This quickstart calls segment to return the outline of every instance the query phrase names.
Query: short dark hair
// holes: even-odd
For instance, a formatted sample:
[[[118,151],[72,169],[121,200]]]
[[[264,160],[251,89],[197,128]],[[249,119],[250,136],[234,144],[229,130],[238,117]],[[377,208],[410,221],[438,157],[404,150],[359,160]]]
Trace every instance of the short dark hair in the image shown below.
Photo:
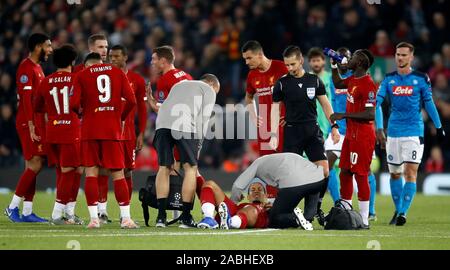
[[[205,74],[200,77],[200,80],[208,83],[212,83],[214,85],[218,85],[216,86],[220,85],[220,83],[216,75],[209,73],[207,73]]]
[[[85,58],[83,63],[86,64],[86,62],[90,61],[91,60],[103,61],[102,60],[101,56],[100,54],[95,52],[92,52],[88,54]]]
[[[44,43],[51,38],[45,34],[41,33],[34,33],[29,36],[27,43],[28,48],[30,52],[34,51],[34,50],[36,46]]]
[[[106,36],[103,34],[94,34],[90,36],[89,35],[88,42],[88,46],[90,46],[94,45],[94,43],[98,40],[107,40]]]
[[[409,48],[409,49],[413,54],[415,49],[414,47],[411,43],[405,42],[399,42],[401,43],[397,44],[396,49],[401,48]]]
[[[127,51],[126,47],[120,44],[116,44],[118,45],[114,45],[110,50],[120,50],[122,54],[122,55],[126,56],[128,55],[128,51]]]
[[[288,57],[295,56],[296,58],[300,58],[302,55],[302,53],[299,47],[298,46],[290,45],[285,49],[283,53],[283,57],[287,58]]]
[[[158,47],[154,49],[154,53],[160,58],[165,58],[170,64],[174,63],[175,57],[174,51],[172,47],[167,45],[159,47]]]
[[[363,55],[362,56],[363,60],[364,59],[362,68],[368,70],[373,63],[374,62],[374,58],[372,54],[369,50],[365,49],[360,49],[356,51],[355,50],[355,54]]]
[[[243,46],[242,45],[241,52],[244,53],[248,51],[256,52],[263,51],[263,49],[261,45],[258,41],[254,40],[249,40],[251,41],[247,41]]]
[[[76,59],[78,54],[74,46],[70,44],[66,44],[54,50],[53,55],[53,62],[57,68],[65,68],[72,65],[74,60]]]
[[[309,61],[310,60],[313,58],[319,57],[325,60],[325,56],[322,49],[318,47],[314,47],[309,50],[307,56]]]

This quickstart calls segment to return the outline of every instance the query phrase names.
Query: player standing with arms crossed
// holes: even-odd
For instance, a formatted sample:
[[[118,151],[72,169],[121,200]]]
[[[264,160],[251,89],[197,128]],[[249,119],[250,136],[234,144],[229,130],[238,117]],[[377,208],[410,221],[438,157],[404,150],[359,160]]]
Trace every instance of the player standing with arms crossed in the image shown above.
[[[353,71],[353,75],[345,79],[341,78],[337,69],[337,65],[332,60],[332,68],[333,82],[336,88],[347,88],[347,101],[345,113],[336,113],[331,116],[332,121],[346,119],[347,121],[347,128],[345,137],[342,148],[340,163],[339,165],[341,169],[340,177],[341,191],[341,198],[351,204],[353,191],[353,174],[356,180],[358,188],[358,196],[360,213],[362,217],[365,228],[369,229],[369,211],[370,189],[368,181],[368,175],[370,171],[370,165],[375,145],[375,134],[373,122],[375,116],[376,86],[369,74],[367,73],[369,68],[373,62],[373,57],[368,50],[356,50],[349,61],[348,68]]]
[[[132,90],[135,96],[137,104],[137,111],[139,123],[139,133],[136,138],[135,125],[135,121],[136,109],[133,109],[128,116],[125,122],[123,147],[125,155],[125,168],[124,172],[130,195],[130,201],[131,199],[133,183],[132,185],[132,171],[135,167],[135,160],[136,152],[142,149],[143,145],[143,141],[147,120],[146,96],[145,81],[139,74],[131,70],[128,70],[126,64],[128,57],[127,49],[121,45],[116,45],[111,48],[110,53],[111,64],[121,69],[126,75],[129,81]]]
[[[45,154],[43,142],[45,139],[45,121],[43,113],[33,113],[32,100],[34,94],[45,76],[39,63],[47,60],[52,51],[50,38],[46,35],[41,33],[34,33],[29,38],[27,42],[28,48],[30,53],[28,57],[20,63],[16,75],[16,79],[18,102],[18,109],[16,121],[16,128],[22,147],[23,154],[25,161],[25,169],[18,182],[15,193],[9,205],[5,210],[5,213],[12,222],[47,222],[47,220],[39,217],[33,213],[32,208],[36,187],[36,177],[42,168]],[[19,204],[24,198],[22,218],[19,213]]]
[[[121,216],[121,227],[129,229],[138,227],[130,217],[130,198],[127,184],[123,173],[124,163],[124,156],[122,142],[123,122],[136,104],[136,100],[130,86],[126,75],[118,68],[109,64],[102,64],[100,55],[92,52],[85,63],[87,67],[76,76],[74,86],[74,97],[73,108],[76,112],[82,107],[82,164],[86,169],[85,191],[90,217],[88,228],[100,228],[97,205],[99,196],[98,178],[99,168],[110,169],[113,180],[115,196],[119,204]],[[122,99],[126,100],[125,106],[122,103]]]
[[[388,167],[391,177],[390,181],[391,193],[396,209],[390,224],[401,226],[406,223],[406,216],[416,192],[416,186],[417,172],[422,158],[424,146],[423,142],[424,130],[423,118],[421,112],[422,104],[435,125],[439,141],[444,139],[445,134],[436,108],[432,98],[432,90],[429,77],[425,74],[412,69],[411,64],[414,58],[414,47],[411,43],[402,42],[397,45],[395,58],[397,66],[397,71],[388,73],[380,85],[377,97],[376,123],[377,129],[377,138],[382,145],[382,148],[386,147]],[[386,98],[389,98],[391,114],[389,118],[387,132],[387,143],[383,128],[383,114],[381,105]],[[403,184],[402,173],[407,183]]]

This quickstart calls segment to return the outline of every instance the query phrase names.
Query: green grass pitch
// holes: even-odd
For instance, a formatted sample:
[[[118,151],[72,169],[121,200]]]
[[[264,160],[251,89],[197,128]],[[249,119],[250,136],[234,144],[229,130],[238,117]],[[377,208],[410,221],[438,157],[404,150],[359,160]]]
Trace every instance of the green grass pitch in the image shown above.
[[[14,224],[4,215],[0,215],[0,249],[72,249],[76,248],[85,249],[152,249],[165,250],[176,249],[180,250],[203,249],[219,250],[238,249],[252,250],[291,249],[299,250],[304,249],[357,249],[361,250],[378,249],[450,249],[450,217],[449,213],[450,197],[442,196],[430,196],[417,195],[408,216],[407,224],[402,227],[391,226],[387,225],[393,213],[393,205],[390,196],[377,196],[377,209],[378,221],[371,223],[371,229],[364,231],[325,231],[314,221],[314,231],[305,231],[298,229],[276,230],[271,229],[263,230],[231,230],[227,231],[217,230],[181,229],[174,225],[164,229],[156,229],[154,225],[156,214],[155,209],[151,211],[151,227],[144,226],[141,208],[135,192],[133,197],[132,208],[132,217],[141,224],[141,228],[136,230],[121,230],[118,221],[119,210],[113,194],[109,193],[108,211],[114,222],[96,230],[89,230],[82,226],[54,226],[47,224],[32,224],[28,223]],[[46,217],[50,217],[54,199],[54,194],[39,192],[35,198],[34,209],[37,214]],[[87,221],[88,213],[84,197],[80,193],[77,214]],[[0,207],[7,207],[12,194],[1,194],[0,199]],[[195,202],[196,208],[193,212],[195,220],[200,220],[201,213],[198,201]],[[324,210],[330,208],[330,198],[327,194]]]

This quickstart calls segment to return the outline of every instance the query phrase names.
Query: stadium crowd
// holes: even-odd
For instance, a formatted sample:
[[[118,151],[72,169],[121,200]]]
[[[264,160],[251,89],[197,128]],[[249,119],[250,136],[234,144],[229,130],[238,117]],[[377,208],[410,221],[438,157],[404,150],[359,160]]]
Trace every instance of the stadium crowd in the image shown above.
[[[147,81],[154,83],[156,74],[150,70],[152,48],[166,44],[172,45],[176,54],[175,66],[186,71],[195,78],[206,72],[217,74],[222,84],[222,90],[216,99],[219,105],[242,102],[245,94],[245,81],[248,70],[242,58],[240,48],[246,40],[255,39],[261,43],[268,57],[281,60],[281,52],[289,44],[297,44],[305,54],[313,46],[335,48],[346,46],[352,51],[358,48],[368,48],[377,58],[376,63],[384,73],[395,69],[389,65],[394,55],[395,45],[400,41],[412,42],[416,47],[414,68],[429,74],[432,82],[434,99],[442,120],[443,126],[450,135],[450,29],[447,21],[450,14],[450,2],[441,0],[421,1],[382,0],[380,4],[368,4],[367,0],[313,1],[300,0],[278,1],[235,0],[215,1],[197,0],[181,1],[177,0],[145,1],[132,0],[112,1],[105,0],[83,1],[83,5],[68,5],[66,1],[5,0],[0,3],[0,167],[14,166],[21,162],[20,147],[15,128],[16,100],[16,70],[21,60],[27,56],[26,39],[32,32],[44,32],[49,35],[55,48],[65,43],[74,43],[81,54],[79,63],[88,52],[86,39],[93,33],[103,33],[108,36],[110,47],[120,43],[128,49],[130,59],[128,68],[142,74]],[[205,142],[200,166],[221,167],[229,171],[237,171],[257,157],[253,143],[241,140],[214,140]],[[430,172],[450,171],[450,141],[438,145],[434,135],[434,127],[428,118],[425,127],[425,149],[421,171]],[[146,136],[147,144],[137,157],[137,168],[157,170],[156,151],[151,146],[156,115],[149,111]],[[46,75],[54,71],[55,67],[49,61],[42,66]]]

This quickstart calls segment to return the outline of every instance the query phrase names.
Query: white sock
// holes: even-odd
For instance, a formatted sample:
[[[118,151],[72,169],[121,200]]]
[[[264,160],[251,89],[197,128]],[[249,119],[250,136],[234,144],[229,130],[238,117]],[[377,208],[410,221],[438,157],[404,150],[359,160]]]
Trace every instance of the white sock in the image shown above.
[[[99,201],[98,206],[98,212],[101,214],[107,214],[107,202],[104,202],[100,203]]]
[[[236,215],[231,218],[230,227],[235,229],[239,229],[242,223],[241,218],[237,215]]]
[[[352,200],[347,200],[343,199],[344,201],[348,203],[348,204],[346,204],[344,203],[345,208],[349,210],[350,210],[350,209],[349,205],[352,205]]]
[[[32,209],[33,203],[32,201],[24,201],[23,203],[23,207],[22,214],[26,216],[30,215],[32,213]]]
[[[72,216],[76,213],[75,212],[76,201],[72,202],[70,202],[66,204],[65,211],[68,216]]]
[[[20,203],[22,200],[22,198],[14,194],[10,204],[9,207],[11,209],[15,209],[13,208],[19,207]]]
[[[363,222],[365,225],[369,225],[368,217],[369,215],[369,201],[359,201],[359,206],[361,217],[362,215]]]
[[[93,205],[95,206],[88,206],[88,208],[91,220],[92,219],[98,219],[98,210],[97,205]]]
[[[125,205],[127,206],[120,206],[120,211],[121,215],[120,215],[122,219],[130,218],[130,205]]]
[[[214,216],[215,207],[212,203],[206,202],[207,203],[203,203],[201,207],[204,217],[209,217],[213,218]]]
[[[53,220],[61,218],[63,214],[63,211],[66,205],[56,202],[55,202],[52,214],[52,218]]]

